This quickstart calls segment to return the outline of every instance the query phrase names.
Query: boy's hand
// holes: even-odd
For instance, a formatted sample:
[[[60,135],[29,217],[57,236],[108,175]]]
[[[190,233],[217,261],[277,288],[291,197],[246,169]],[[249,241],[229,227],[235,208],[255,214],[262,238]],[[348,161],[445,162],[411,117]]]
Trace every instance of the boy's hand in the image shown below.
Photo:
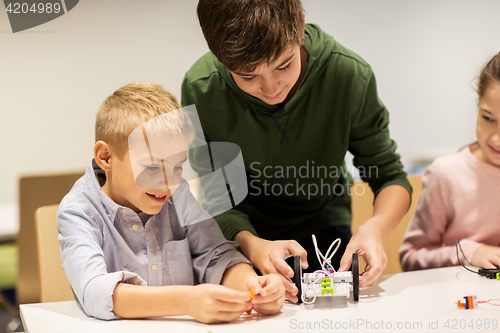
[[[366,263],[365,272],[361,275],[359,280],[361,289],[362,288],[374,285],[376,281],[386,266],[387,262],[387,258],[383,246],[383,240],[379,229],[369,224],[370,219],[358,228],[347,246],[341,261],[339,269],[340,272],[349,270],[352,264],[352,253],[356,253],[364,259]]]
[[[249,297],[248,293],[237,291],[220,285],[210,284],[201,284],[194,286],[193,291],[190,295],[186,295],[188,303],[188,314],[198,321],[205,323],[214,323],[227,322],[235,320],[244,312],[252,308],[252,304],[248,303]]]
[[[252,306],[254,310],[261,314],[268,315],[274,314],[278,312],[282,309],[285,298],[285,289],[278,274],[267,274],[269,275],[251,277],[247,279],[247,286],[249,290],[252,289],[257,293],[261,292],[249,301]]]
[[[498,268],[495,266],[500,266],[500,247],[487,245],[481,245],[476,251],[471,259],[471,263],[473,266],[480,267],[488,269],[489,268]]]
[[[300,244],[294,240],[278,241],[269,241],[255,236],[247,231],[242,231],[235,236],[234,240],[238,242],[243,253],[262,274],[279,274],[286,291],[285,294],[286,298],[295,303],[299,300],[296,296],[299,290],[291,280],[294,274],[293,270],[285,261],[286,257],[300,255],[303,269],[308,268],[307,258],[307,254]]]

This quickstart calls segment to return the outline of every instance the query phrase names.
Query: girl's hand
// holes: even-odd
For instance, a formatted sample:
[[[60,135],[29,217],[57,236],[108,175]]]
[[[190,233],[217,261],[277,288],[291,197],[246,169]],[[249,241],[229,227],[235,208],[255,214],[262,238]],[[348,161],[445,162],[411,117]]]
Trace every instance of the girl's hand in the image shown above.
[[[500,247],[487,245],[482,245],[477,249],[472,258],[471,263],[473,266],[485,268],[497,268],[494,266],[500,266]]]
[[[249,297],[248,293],[237,291],[220,285],[210,284],[200,284],[193,287],[193,292],[186,296],[188,304],[188,314],[198,321],[204,323],[216,323],[233,321],[246,311],[252,308],[252,304],[248,303]]]
[[[260,294],[255,296],[250,302],[256,312],[266,315],[269,315],[277,313],[282,309],[285,299],[285,289],[280,277],[276,274],[267,274],[267,275],[251,277],[247,279],[247,286],[249,290],[253,288],[255,292]]]

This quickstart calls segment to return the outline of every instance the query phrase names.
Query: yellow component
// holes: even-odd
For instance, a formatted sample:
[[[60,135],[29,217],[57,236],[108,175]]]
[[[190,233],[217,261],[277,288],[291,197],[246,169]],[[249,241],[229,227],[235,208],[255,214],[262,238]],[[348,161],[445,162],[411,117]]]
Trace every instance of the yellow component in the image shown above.
[[[334,289],[332,288],[322,288],[321,290],[322,296],[326,296],[324,294],[328,292],[330,292],[333,297],[334,293]]]
[[[329,287],[331,286],[331,282],[329,278],[323,278],[321,281],[321,287]]]

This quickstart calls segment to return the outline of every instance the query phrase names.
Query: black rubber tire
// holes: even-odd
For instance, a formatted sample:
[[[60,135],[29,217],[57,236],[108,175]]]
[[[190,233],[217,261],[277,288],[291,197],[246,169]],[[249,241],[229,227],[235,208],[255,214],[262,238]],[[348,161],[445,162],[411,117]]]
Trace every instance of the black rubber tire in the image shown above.
[[[302,303],[302,286],[301,282],[302,276],[302,272],[301,261],[300,256],[294,256],[294,272],[293,281],[297,287],[298,291],[297,295],[298,299],[297,305],[298,304]]]
[[[358,257],[357,253],[353,253],[352,256],[352,264],[351,269],[353,277],[353,297],[356,302],[359,300],[359,268]]]

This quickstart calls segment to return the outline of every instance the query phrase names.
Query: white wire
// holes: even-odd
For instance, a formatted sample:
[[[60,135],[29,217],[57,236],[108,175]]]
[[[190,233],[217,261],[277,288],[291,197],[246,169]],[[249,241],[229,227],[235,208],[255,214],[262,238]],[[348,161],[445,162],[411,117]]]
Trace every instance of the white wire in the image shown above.
[[[331,260],[337,251],[341,243],[341,239],[339,238],[337,238],[330,246],[325,256],[327,257],[327,261],[330,266],[333,270],[333,266],[331,264]],[[336,247],[330,256],[328,256],[328,255],[332,248],[336,243],[337,245]]]
[[[331,261],[333,257],[339,248],[341,243],[341,239],[339,238],[338,238],[332,242],[332,243],[328,249],[325,256],[320,252],[318,247],[316,238],[314,234],[312,234],[312,238],[317,258],[323,270],[325,270],[325,264],[335,272],[335,270],[332,265]],[[329,256],[329,254],[335,244],[337,245],[333,251]],[[321,259],[322,257],[323,261]]]
[[[333,257],[339,248],[341,243],[340,237],[333,241],[327,251],[325,256],[321,253],[318,247],[316,238],[314,234],[312,234],[312,238],[315,251],[317,258],[323,270],[317,270],[312,274],[325,273],[329,277],[332,288],[334,287],[334,283],[333,276],[328,269],[325,268],[325,264],[335,272],[335,270],[332,265],[331,261]],[[308,290],[315,287],[313,285],[321,279],[322,279],[322,275],[317,275],[319,276],[314,276],[316,279],[310,283],[308,283],[305,289],[303,289],[301,297],[303,303],[308,304],[313,304],[316,299],[316,295],[312,295],[312,300],[308,301],[305,300],[306,295]],[[334,245],[337,245],[331,254],[330,253]]]
[[[321,253],[318,247],[316,238],[314,234],[312,234],[313,245],[314,245],[317,258],[322,268],[322,272],[326,274],[330,280],[330,283],[333,289],[334,283],[333,276],[328,269],[325,268],[325,265],[328,265],[335,273],[335,270],[331,264],[331,260],[337,251],[341,243],[341,239],[339,238],[335,239],[332,243],[328,249],[326,253],[326,257]],[[338,244],[333,251],[330,256],[329,254],[335,244]],[[315,301],[315,296],[312,302],[305,304],[310,304]],[[310,288],[310,286],[307,286],[306,290]],[[304,299],[305,291],[302,295]],[[322,257],[323,261],[319,258]]]

